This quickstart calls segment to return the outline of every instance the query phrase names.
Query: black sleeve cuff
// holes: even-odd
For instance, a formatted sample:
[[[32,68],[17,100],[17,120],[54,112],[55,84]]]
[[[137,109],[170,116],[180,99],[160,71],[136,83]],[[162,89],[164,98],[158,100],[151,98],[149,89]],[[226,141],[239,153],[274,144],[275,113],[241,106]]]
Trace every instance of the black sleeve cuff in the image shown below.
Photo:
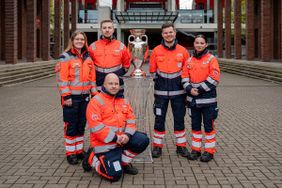
[[[69,96],[64,96],[63,99],[66,100],[70,99],[71,97],[71,95],[67,95]]]
[[[125,135],[127,135],[130,140],[131,138],[133,136],[128,133],[125,133]]]
[[[191,94],[192,86],[190,85],[185,88],[185,89],[188,94]]]
[[[117,135],[115,135],[112,141],[112,142],[116,142],[117,140]]]
[[[198,93],[201,94],[206,92],[201,85],[200,87],[199,85],[198,89]]]

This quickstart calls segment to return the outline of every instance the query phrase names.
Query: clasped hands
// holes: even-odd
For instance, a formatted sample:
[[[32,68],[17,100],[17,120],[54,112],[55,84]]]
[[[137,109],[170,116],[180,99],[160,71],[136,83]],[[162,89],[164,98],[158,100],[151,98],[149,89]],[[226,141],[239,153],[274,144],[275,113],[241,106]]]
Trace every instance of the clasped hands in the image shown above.
[[[192,88],[191,91],[191,95],[194,96],[198,96],[199,94],[199,92],[197,88]]]

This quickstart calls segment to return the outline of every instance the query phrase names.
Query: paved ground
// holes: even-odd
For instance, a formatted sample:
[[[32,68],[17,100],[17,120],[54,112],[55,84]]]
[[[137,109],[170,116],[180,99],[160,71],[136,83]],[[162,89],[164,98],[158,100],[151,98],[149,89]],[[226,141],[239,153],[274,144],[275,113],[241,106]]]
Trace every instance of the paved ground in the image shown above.
[[[136,164],[140,172],[137,176],[125,175],[121,182],[111,183],[102,179],[95,173],[84,173],[80,165],[74,166],[69,166],[64,156],[62,111],[59,103],[59,95],[55,86],[53,78],[21,85],[0,88],[0,169],[0,187],[45,187],[49,188],[58,187],[75,187],[79,188],[90,187],[116,187],[153,188],[204,187],[282,187],[282,86],[263,81],[222,73],[222,81],[218,90],[219,95],[220,115],[216,122],[217,131],[217,152],[214,160],[207,164],[196,161],[189,161],[176,155],[175,152],[174,139],[172,135],[172,117],[170,112],[167,121],[167,126],[170,133],[165,137],[166,144],[163,155],[160,159],[156,159],[153,163],[140,163]],[[148,94],[147,130],[153,130],[152,97]],[[186,129],[190,134],[190,120],[186,116]],[[190,137],[187,138],[190,146]]]

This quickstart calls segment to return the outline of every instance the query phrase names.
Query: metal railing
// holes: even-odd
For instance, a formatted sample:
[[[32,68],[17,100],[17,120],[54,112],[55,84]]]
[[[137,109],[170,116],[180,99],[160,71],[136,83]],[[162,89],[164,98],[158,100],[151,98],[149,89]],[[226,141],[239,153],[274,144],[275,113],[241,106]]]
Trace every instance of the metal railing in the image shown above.
[[[213,10],[178,10],[178,17],[176,21],[176,23],[188,24],[207,23],[214,23],[214,15]]]
[[[84,9],[86,10],[79,10],[78,19],[78,23],[98,23],[98,10],[90,10]]]
[[[133,10],[130,9],[124,12],[113,11],[113,12],[112,16],[114,20],[116,15],[118,12],[118,16],[122,17],[123,15],[127,15],[128,19],[127,21],[130,22],[135,23],[146,22],[150,21],[153,23],[157,23],[160,21],[165,21],[167,17],[169,19],[170,14],[169,16],[165,13],[168,12],[161,9],[151,10],[141,10],[143,9]],[[188,24],[207,23],[214,23],[214,14],[213,10],[179,10],[172,13],[178,14],[178,16],[174,23]],[[86,10],[79,10],[78,19],[78,23],[98,23],[98,10],[90,10],[84,9]],[[163,17],[163,19],[159,18]],[[138,13],[138,18],[137,16]]]

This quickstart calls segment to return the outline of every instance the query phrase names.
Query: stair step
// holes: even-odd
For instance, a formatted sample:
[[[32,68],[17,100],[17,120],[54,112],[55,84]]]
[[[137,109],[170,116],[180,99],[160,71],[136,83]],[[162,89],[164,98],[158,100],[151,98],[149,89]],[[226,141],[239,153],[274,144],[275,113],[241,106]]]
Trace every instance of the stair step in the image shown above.
[[[54,72],[54,67],[53,65],[51,66],[37,67],[33,68],[35,67],[32,67],[28,69],[22,69],[14,71],[9,71],[0,73],[0,78],[2,77],[15,76],[19,74],[22,74],[32,72],[40,71],[53,70]]]
[[[36,74],[30,75],[24,77],[18,78],[2,81],[0,82],[0,86],[8,85],[10,84],[17,83],[21,83],[25,81],[38,79],[42,77],[47,77],[45,76],[49,77],[53,76],[55,74],[53,70],[51,73],[51,71],[49,72],[43,72],[43,73],[41,72]]]
[[[281,83],[282,83],[282,77],[274,76],[269,75],[260,73],[254,72],[245,71],[241,69],[242,70],[237,70],[236,68],[236,70],[229,68],[221,68],[222,72],[226,72],[235,74],[242,75],[250,77],[257,78],[270,81],[275,81]]]
[[[232,66],[221,66],[221,70],[224,69],[232,69],[240,72],[241,70],[248,71],[249,74],[255,73],[259,73],[261,74],[273,76],[280,77],[282,78],[282,73],[276,72],[272,71],[274,72],[267,72],[260,70],[255,69],[257,68],[249,69],[250,68],[244,69]]]
[[[233,68],[248,70],[253,71],[255,70],[257,72],[261,72],[267,74],[273,74],[273,73],[277,74],[282,75],[282,71],[280,69],[274,68],[264,68],[257,66],[237,66],[237,64],[231,64],[223,63],[221,64],[220,62],[220,67],[235,67]]]
[[[46,78],[55,75],[54,68],[57,61],[58,60],[54,60],[50,61],[33,63],[26,63],[14,65],[6,65],[0,66],[0,86],[15,84],[23,83],[32,81],[37,80],[42,78]]]
[[[14,68],[10,66],[8,67],[1,67],[0,65],[0,73],[7,72],[12,72],[22,70],[27,70],[31,68],[45,67],[49,67],[53,66],[54,68],[55,64],[56,63],[50,63],[46,64],[48,63],[42,64],[41,63],[37,65],[30,65],[22,66],[24,65],[18,66],[16,64]]]
[[[34,75],[39,74],[50,73],[48,74],[54,73],[54,70],[48,69],[42,69],[44,70],[39,70],[26,72],[18,74],[5,76],[0,77],[0,82],[7,80],[11,80],[19,78],[23,78],[25,77]]]

